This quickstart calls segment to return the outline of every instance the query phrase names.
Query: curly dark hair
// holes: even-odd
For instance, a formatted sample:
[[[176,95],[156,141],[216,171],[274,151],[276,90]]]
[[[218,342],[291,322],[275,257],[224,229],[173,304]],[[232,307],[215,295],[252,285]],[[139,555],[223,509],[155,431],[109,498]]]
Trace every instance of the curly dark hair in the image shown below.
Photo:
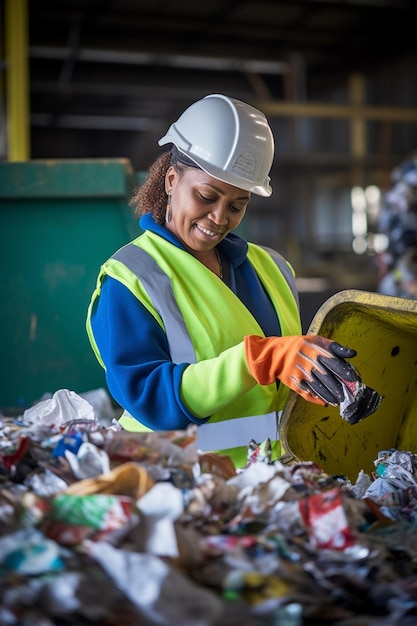
[[[181,174],[187,165],[179,161],[170,150],[159,155],[149,168],[144,183],[136,189],[130,201],[130,205],[133,209],[133,215],[138,218],[144,214],[151,213],[155,221],[159,224],[164,225],[167,203],[167,195],[165,189],[165,177],[168,170],[171,165]]]

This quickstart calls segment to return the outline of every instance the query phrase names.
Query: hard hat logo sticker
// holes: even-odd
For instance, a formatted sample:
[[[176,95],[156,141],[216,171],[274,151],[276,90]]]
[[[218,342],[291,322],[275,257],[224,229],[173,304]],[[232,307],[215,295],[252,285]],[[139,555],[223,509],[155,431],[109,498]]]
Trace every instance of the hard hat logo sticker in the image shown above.
[[[233,165],[232,170],[248,180],[253,181],[255,176],[256,166],[256,159],[252,152],[244,152],[236,159]]]

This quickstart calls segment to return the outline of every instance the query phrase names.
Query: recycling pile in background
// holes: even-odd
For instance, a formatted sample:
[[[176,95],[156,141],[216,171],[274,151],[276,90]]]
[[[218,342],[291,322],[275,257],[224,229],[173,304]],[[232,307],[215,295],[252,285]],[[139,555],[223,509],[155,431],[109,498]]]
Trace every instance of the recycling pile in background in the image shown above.
[[[404,625],[417,623],[417,499],[417,454],[398,450],[381,451],[372,477],[360,471],[356,483],[326,474],[313,462],[286,466],[278,461],[272,464],[262,457],[261,448],[251,450],[247,468],[237,473],[226,457],[197,453],[194,430],[139,434],[119,430],[110,422],[103,422],[87,399],[67,390],[60,390],[17,417],[1,416],[0,443],[0,624],[40,626],[98,625],[151,626],[290,626],[336,624],[346,626]]]
[[[394,168],[391,174],[392,184],[383,197],[383,204],[379,222],[379,232],[387,236],[388,242],[388,248],[378,259],[381,275],[378,291],[383,294],[413,299],[417,299],[417,152]]]

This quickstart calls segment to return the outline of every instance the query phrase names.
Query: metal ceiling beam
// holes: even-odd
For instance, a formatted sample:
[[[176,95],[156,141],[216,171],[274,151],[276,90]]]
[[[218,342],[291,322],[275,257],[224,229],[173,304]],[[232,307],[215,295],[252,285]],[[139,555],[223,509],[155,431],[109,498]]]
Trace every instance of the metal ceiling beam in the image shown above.
[[[348,119],[357,116],[361,116],[368,121],[417,122],[417,108],[409,107],[397,107],[359,106],[351,104],[341,105],[318,103],[291,102],[271,100],[255,102],[254,105],[262,109],[267,116],[276,117],[305,117],[332,118],[344,118]]]
[[[107,63],[134,65],[162,66],[189,69],[199,69],[217,71],[226,71],[249,72],[267,74],[283,74],[289,72],[289,66],[288,62],[258,60],[248,60],[220,57],[171,54],[159,54],[147,52],[134,52],[115,50],[93,49],[79,49],[77,53],[77,61],[84,62]],[[29,51],[30,57],[53,60],[66,60],[72,52],[67,48],[42,46],[31,46]]]

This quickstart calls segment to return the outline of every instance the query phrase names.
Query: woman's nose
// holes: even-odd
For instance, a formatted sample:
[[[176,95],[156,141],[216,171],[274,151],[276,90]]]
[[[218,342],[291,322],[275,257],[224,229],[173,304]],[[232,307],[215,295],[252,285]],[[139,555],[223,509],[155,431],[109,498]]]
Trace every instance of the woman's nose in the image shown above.
[[[210,211],[210,216],[213,221],[217,224],[222,225],[226,225],[228,222],[227,212],[225,207],[221,204],[220,203],[213,207],[211,213]]]

